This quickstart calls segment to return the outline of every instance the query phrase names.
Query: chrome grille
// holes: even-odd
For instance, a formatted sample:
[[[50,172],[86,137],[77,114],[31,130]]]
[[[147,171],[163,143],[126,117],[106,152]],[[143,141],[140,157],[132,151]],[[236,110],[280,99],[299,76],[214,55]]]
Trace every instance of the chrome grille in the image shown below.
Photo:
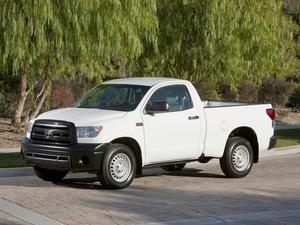
[[[34,124],[32,129],[31,138],[32,142],[40,144],[59,145],[63,146],[75,144],[77,140],[76,135],[76,129],[73,123],[64,121],[48,120],[37,120]]]

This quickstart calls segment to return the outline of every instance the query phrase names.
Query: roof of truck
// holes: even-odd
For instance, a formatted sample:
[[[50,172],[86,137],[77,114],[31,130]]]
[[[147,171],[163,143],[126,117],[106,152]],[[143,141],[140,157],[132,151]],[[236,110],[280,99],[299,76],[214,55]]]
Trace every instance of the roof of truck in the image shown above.
[[[151,86],[161,83],[173,81],[180,81],[180,79],[171,78],[165,77],[136,77],[132,78],[126,78],[110,80],[103,83],[108,84],[123,84],[138,85]]]

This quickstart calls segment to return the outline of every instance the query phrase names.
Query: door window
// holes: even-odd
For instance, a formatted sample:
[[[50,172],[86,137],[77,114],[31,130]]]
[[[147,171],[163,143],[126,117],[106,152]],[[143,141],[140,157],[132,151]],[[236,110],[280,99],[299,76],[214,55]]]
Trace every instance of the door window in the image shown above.
[[[169,112],[173,112],[180,111],[192,108],[193,107],[190,95],[185,85],[173,85],[169,86],[163,87],[154,92],[154,93],[149,100],[147,104],[147,106],[148,106],[154,103],[152,102],[164,102],[168,103],[169,107]]]

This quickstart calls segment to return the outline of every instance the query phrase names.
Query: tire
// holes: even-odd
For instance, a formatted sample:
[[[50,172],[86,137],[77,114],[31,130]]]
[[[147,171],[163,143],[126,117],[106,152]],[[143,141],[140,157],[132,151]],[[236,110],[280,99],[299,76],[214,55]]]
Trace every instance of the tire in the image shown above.
[[[136,172],[136,160],[135,156],[133,152],[130,148],[125,145],[121,144],[111,144],[106,150],[98,176],[100,182],[104,188],[111,189],[122,189],[128,187],[132,182],[135,176]]]
[[[220,160],[220,165],[223,172],[227,177],[232,178],[238,178],[245,177],[250,171],[252,167],[253,163],[253,152],[252,147],[249,141],[244,138],[240,137],[232,137],[228,139],[223,157]]]
[[[180,171],[185,167],[186,163],[181,163],[183,164],[174,164],[161,166],[162,169],[166,171]]]
[[[47,181],[51,181],[55,182],[60,181],[67,175],[68,171],[62,171],[50,170],[38,167],[34,167],[34,171],[37,176],[41,179]]]

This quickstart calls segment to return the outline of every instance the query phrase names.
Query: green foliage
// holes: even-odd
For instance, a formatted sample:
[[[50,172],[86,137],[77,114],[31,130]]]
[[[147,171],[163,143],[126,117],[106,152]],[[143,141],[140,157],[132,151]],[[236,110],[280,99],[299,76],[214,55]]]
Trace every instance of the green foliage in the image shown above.
[[[63,76],[75,79],[79,74],[83,74],[89,79],[101,81],[107,76],[115,76],[120,72],[120,68],[125,68],[144,51],[143,42],[151,46],[156,46],[157,31],[156,0],[129,0],[125,1],[117,0],[12,0],[0,0],[0,71],[6,77],[18,77],[21,83],[19,90],[20,95],[14,116],[14,123],[21,123],[21,118],[27,108],[25,115],[33,116],[37,114],[47,95],[49,96],[52,82]]]
[[[282,2],[278,0],[267,1],[255,0],[229,0],[225,1],[213,0],[198,1],[192,0],[176,0],[172,1],[158,0],[158,6],[159,30],[158,53],[149,51],[142,56],[142,71],[149,72],[153,74],[161,74],[193,80],[205,79],[216,84],[223,80],[228,81],[231,85],[230,89],[234,91],[241,80],[246,80],[260,84],[263,77],[272,76],[282,77],[294,67],[295,52],[294,54],[293,32],[294,26],[291,20],[282,14]]]
[[[0,0],[0,70],[7,75],[19,75],[20,68],[25,67],[28,71],[30,83],[45,73],[42,71],[47,70],[45,75],[54,79],[62,75],[75,75],[77,71],[84,71],[87,75],[101,79],[105,72],[109,73],[113,69],[111,65],[113,60],[116,65],[120,62],[124,64],[140,55],[143,51],[142,41],[145,41],[150,44],[155,44],[156,40],[157,19],[155,15],[156,4],[154,0],[147,1],[129,0],[125,2],[116,0],[78,0],[74,1],[62,0],[13,0],[9,1]]]
[[[42,84],[34,85],[37,79],[46,83],[49,92],[52,81],[65,77],[72,78],[76,84],[75,94],[79,95],[95,83],[113,77],[138,75],[169,76],[191,80],[198,85],[197,89],[203,93],[204,98],[217,98],[217,92],[225,99],[246,99],[248,95],[244,90],[254,90],[253,85],[260,86],[264,77],[282,78],[293,71],[296,66],[295,48],[299,52],[299,29],[292,21],[289,15],[297,22],[300,8],[298,0],[285,0],[284,13],[281,0],[262,1],[258,0],[204,0],[200,1],[192,0],[123,0],[0,0],[0,72],[4,82],[11,82],[11,78],[18,79],[21,70],[26,69],[28,76],[29,102],[36,104],[36,93]],[[2,101],[8,98],[2,94]],[[244,81],[250,82],[241,86]]]
[[[300,1],[298,0],[283,0],[283,9],[286,14],[292,16],[293,20],[300,25]]]

